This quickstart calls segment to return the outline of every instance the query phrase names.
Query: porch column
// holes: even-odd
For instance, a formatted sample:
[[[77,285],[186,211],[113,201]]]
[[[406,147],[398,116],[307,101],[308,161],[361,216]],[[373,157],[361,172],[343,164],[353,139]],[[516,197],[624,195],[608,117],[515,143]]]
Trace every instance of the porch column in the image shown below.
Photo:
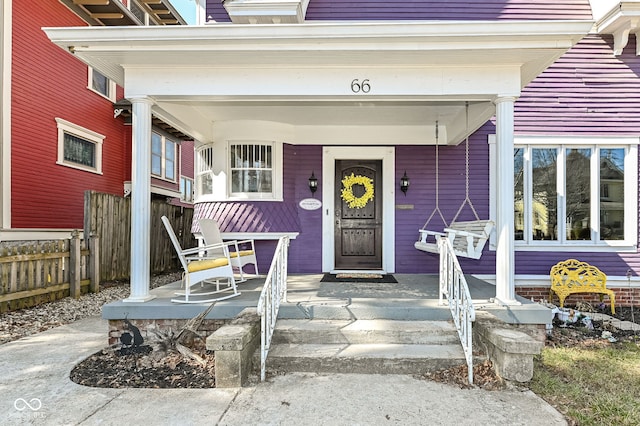
[[[515,300],[514,257],[514,166],[513,160],[514,144],[514,107],[515,97],[506,96],[498,98],[494,101],[496,105],[496,148],[497,158],[496,165],[497,169],[496,190],[497,195],[496,224],[497,247],[496,252],[496,302],[505,305],[516,305],[520,303]]]
[[[130,296],[123,302],[145,302],[156,297],[149,294],[150,284],[150,210],[151,206],[150,189],[151,145],[151,128],[152,124],[151,115],[152,100],[146,97],[129,99],[132,103],[132,172],[131,211],[131,255]]]

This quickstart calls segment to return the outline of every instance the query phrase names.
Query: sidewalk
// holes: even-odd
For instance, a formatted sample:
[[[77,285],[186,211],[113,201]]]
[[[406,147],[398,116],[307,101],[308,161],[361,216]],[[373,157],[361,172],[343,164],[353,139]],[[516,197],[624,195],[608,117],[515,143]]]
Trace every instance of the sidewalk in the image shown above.
[[[382,425],[562,425],[567,423],[559,413],[532,392],[467,390],[401,375],[311,374],[286,374],[252,387],[237,389],[191,389],[181,390],[88,388],[71,382],[67,375],[77,363],[106,345],[107,322],[98,318],[90,318],[0,346],[0,425],[121,425],[126,424],[165,425]]]

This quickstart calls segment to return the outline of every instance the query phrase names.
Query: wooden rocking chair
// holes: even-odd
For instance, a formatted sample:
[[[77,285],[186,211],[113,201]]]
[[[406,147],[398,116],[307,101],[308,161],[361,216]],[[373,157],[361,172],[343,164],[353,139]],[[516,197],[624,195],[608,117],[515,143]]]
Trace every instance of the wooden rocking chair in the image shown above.
[[[228,248],[225,244],[219,244],[182,250],[179,242],[167,217],[162,215],[162,220],[183,268],[183,278],[184,292],[177,292],[176,295],[185,297],[171,300],[176,303],[210,303],[214,301],[225,300],[240,295],[237,290],[230,258]],[[216,287],[214,289],[195,292],[190,289],[198,283],[205,289],[205,283]],[[228,284],[224,284],[221,289],[220,280],[227,280]],[[203,299],[199,297],[217,295],[216,297]],[[191,300],[190,297],[197,297]]]
[[[240,278],[239,282],[246,282],[245,274],[242,267],[251,264],[254,266],[255,273],[254,278],[259,275],[254,243],[254,240],[236,240],[223,242],[217,222],[212,219],[199,219],[198,221],[203,238],[206,246],[225,244],[229,249],[229,254],[231,262],[231,267],[239,269]],[[241,245],[250,245],[249,249],[243,250],[239,249]]]

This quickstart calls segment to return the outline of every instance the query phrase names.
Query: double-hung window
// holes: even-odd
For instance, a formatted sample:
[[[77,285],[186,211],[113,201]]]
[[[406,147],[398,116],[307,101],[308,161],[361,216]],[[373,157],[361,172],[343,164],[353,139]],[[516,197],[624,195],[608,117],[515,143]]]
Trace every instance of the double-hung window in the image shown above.
[[[151,172],[153,176],[170,181],[175,182],[176,180],[176,170],[177,144],[169,138],[154,131],[152,134],[151,149],[152,147],[151,158]]]
[[[591,250],[598,247],[619,250],[633,250],[637,243],[637,148],[638,140],[630,138],[568,138],[516,137],[514,141],[514,237],[517,249],[549,247],[570,250]]]
[[[56,118],[58,134],[57,164],[90,172],[100,174],[102,173],[102,147],[105,136],[60,118]]]

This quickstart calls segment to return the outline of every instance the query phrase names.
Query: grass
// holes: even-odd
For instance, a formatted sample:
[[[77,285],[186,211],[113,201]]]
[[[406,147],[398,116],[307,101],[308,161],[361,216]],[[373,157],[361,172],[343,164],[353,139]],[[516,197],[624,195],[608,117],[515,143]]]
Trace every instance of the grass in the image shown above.
[[[636,343],[621,343],[614,345],[608,345],[564,347],[545,347],[540,355],[535,358],[534,376],[530,384],[531,390],[544,399],[566,416],[570,422],[581,426],[602,425],[640,425],[640,345]]]

